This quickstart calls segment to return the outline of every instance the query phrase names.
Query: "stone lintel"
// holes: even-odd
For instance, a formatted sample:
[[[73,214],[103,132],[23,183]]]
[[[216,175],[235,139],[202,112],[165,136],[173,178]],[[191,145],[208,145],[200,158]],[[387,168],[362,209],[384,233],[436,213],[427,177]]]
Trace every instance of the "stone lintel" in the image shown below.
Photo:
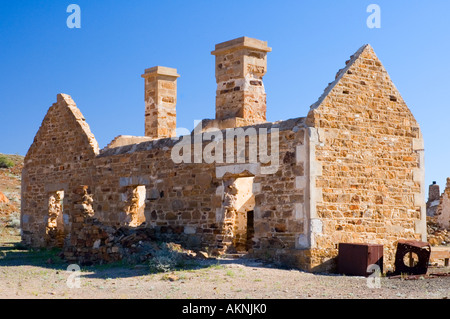
[[[68,184],[66,183],[52,183],[50,184],[46,184],[44,187],[44,191],[47,193],[59,191],[64,190],[64,191],[68,191]]]
[[[129,177],[120,177],[119,180],[119,186],[121,187],[125,187],[143,185],[149,185],[149,181],[147,177],[137,176],[131,176]]]

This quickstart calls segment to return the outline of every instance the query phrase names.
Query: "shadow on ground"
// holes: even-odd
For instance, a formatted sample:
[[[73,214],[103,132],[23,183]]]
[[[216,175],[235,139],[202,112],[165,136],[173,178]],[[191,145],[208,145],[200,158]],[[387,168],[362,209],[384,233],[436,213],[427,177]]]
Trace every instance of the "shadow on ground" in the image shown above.
[[[62,259],[58,256],[61,250],[56,248],[48,249],[42,248],[36,249],[25,247],[19,242],[0,242],[0,267],[8,267],[31,266],[57,270],[58,271],[67,271],[69,263]],[[81,276],[87,278],[108,278],[112,279],[119,278],[135,277],[161,273],[153,271],[149,265],[149,261],[137,264],[124,261],[119,262],[89,266],[80,266]],[[272,268],[290,270],[284,267],[254,259],[244,257],[238,258],[209,258],[205,259],[185,258],[181,264],[171,268],[170,271],[192,271],[209,268],[225,267],[232,264],[256,268]]]
[[[66,263],[58,257],[59,249],[32,249],[25,247],[18,242],[0,242],[0,267],[29,266],[34,266],[46,268],[61,269],[67,268]]]

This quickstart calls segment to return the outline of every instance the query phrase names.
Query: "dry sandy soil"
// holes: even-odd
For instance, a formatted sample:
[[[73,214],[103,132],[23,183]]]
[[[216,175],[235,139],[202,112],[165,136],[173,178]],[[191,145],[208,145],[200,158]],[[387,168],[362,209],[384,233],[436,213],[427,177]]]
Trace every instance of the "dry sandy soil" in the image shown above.
[[[307,298],[322,298],[357,299],[364,298],[397,299],[414,298],[441,299],[450,297],[450,276],[414,280],[394,279],[386,277],[380,278],[379,288],[369,288],[367,278],[324,274],[312,274],[296,270],[282,269],[255,260],[237,259],[196,260],[183,269],[165,273],[152,273],[147,265],[118,264],[83,267],[79,273],[67,271],[67,265],[56,256],[57,252],[45,250],[37,251],[23,250],[17,242],[17,236],[10,235],[7,242],[0,243],[0,298],[85,298],[89,299],[126,298],[136,299],[141,298],[163,298],[194,299],[199,298],[242,299],[246,298],[259,299],[271,298],[284,299]],[[431,272],[450,272],[448,268],[431,269]],[[79,280],[78,289],[76,275]]]

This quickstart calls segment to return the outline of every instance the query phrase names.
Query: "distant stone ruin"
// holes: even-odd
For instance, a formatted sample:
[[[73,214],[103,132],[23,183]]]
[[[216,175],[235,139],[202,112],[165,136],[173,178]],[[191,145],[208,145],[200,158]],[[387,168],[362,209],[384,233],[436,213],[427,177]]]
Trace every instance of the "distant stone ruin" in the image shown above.
[[[450,244],[450,178],[447,178],[446,186],[441,195],[439,186],[434,182],[429,187],[429,196],[426,204],[429,232],[429,242],[433,245],[440,245],[443,243]]]
[[[426,214],[424,196],[424,146],[419,126],[370,45],[363,45],[346,63],[305,116],[277,122],[266,122],[266,96],[263,79],[267,71],[267,54],[272,51],[265,41],[243,37],[215,45],[214,51],[217,88],[215,118],[202,120],[190,135],[176,137],[177,69],[158,66],[146,69],[142,76],[145,84],[145,136],[118,136],[101,151],[84,117],[69,95],[59,94],[44,119],[26,156],[22,177],[21,225],[23,242],[34,247],[62,247],[66,259],[85,263],[118,260],[152,240],[173,241],[188,249],[200,249],[216,256],[229,253],[242,253],[311,271],[322,271],[334,268],[339,243],[372,243],[384,245],[384,262],[393,265],[396,242],[400,239],[426,240]],[[284,81],[293,74],[286,72]],[[283,104],[270,107],[284,108]]]

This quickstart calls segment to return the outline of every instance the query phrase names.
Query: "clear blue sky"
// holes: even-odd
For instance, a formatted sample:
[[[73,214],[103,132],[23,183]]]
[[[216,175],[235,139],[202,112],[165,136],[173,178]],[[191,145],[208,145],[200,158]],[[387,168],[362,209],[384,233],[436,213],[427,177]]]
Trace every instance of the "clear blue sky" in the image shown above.
[[[348,58],[363,44],[370,42],[421,126],[425,141],[426,186],[435,180],[443,187],[450,172],[449,106],[450,66],[450,1],[376,1],[351,0],[330,1],[236,1],[154,1],[74,0],[70,1],[0,0],[0,153],[25,155],[48,109],[55,102],[57,93],[70,94],[80,108],[102,148],[119,134],[144,135],[144,82],[140,76],[146,68],[159,65],[177,68],[181,76],[178,80],[177,126],[192,129],[194,120],[215,117],[215,96],[214,57],[210,54],[215,44],[245,35],[267,41],[273,51],[268,54],[268,71],[264,79],[267,96],[267,116],[270,121],[304,116]],[[66,26],[67,6],[73,2],[81,7],[81,29],[70,29]],[[381,29],[368,29],[366,7],[373,2],[381,7]]]

